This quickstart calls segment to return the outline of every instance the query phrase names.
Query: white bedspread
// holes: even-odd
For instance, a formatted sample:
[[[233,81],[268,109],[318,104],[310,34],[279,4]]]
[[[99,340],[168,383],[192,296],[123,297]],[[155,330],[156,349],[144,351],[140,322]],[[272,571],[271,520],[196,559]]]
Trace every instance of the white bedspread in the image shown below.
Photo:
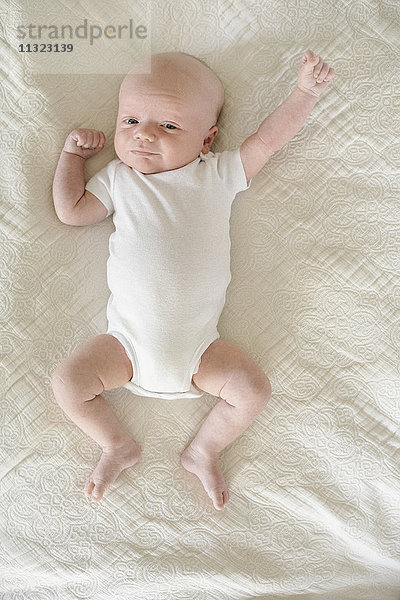
[[[133,62],[138,43],[127,39],[122,55],[120,45],[101,42],[87,60],[93,71],[84,74],[85,52],[78,70],[62,73],[68,56],[48,56],[49,66],[34,76],[17,46],[15,27],[34,20],[36,3],[42,7],[36,22],[59,23],[69,11],[76,23],[114,17],[114,23],[128,16],[120,3],[11,0],[0,6],[2,67],[0,278],[0,407],[0,597],[4,600],[276,600],[400,600],[400,365],[399,112],[400,4],[394,0],[330,0],[297,2],[293,0],[154,0],[134,22],[148,25],[152,52],[182,50],[204,59],[218,74],[226,87],[226,101],[214,150],[235,149],[293,89],[302,52],[310,47],[336,69],[336,77],[297,136],[270,160],[248,190],[235,197],[231,216],[232,278],[219,328],[221,335],[242,347],[268,373],[274,391],[269,405],[256,422],[220,456],[232,497],[225,513],[216,512],[197,478],[180,467],[179,456],[217,400],[213,396],[172,402],[138,397],[122,388],[103,394],[143,449],[143,461],[120,476],[100,504],[90,503],[83,494],[84,482],[99,460],[101,449],[69,420],[55,402],[50,382],[55,368],[81,342],[106,330],[106,265],[112,220],[84,228],[64,226],[55,216],[51,188],[58,157],[68,132],[77,127],[98,128],[108,136],[105,150],[87,163],[87,178],[113,158],[113,136],[118,94],[126,56]],[[50,63],[58,58],[60,73],[51,72]],[[88,41],[75,40],[77,47],[89,50]]]

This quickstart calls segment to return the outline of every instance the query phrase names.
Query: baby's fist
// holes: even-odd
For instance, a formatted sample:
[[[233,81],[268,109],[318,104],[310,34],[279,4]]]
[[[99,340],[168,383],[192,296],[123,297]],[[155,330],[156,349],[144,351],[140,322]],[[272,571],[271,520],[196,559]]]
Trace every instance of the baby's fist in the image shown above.
[[[101,131],[90,129],[76,129],[69,134],[65,142],[63,150],[70,153],[78,155],[85,159],[89,158],[102,150],[105,144],[105,134]]]
[[[329,65],[323,61],[321,57],[315,55],[311,50],[307,50],[303,55],[299,69],[298,76],[298,82],[297,87],[303,91],[318,98],[332,80],[334,77],[334,69],[329,67]]]

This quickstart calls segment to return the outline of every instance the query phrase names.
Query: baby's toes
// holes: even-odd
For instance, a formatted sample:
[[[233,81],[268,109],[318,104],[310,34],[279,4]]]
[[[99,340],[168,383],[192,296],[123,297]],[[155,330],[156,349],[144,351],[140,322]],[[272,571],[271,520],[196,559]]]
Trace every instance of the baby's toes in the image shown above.
[[[91,500],[99,501],[103,497],[105,489],[105,483],[103,482],[95,482],[91,480],[89,480],[85,488],[85,492],[88,498],[93,499]]]
[[[106,483],[102,481],[98,482],[95,482],[95,487],[93,491],[91,496],[93,500],[97,501],[101,500],[104,494],[106,486]]]
[[[218,510],[222,510],[224,507],[223,497],[223,493],[221,492],[215,492],[214,495],[213,499],[214,507]]]
[[[227,492],[224,490],[220,491],[216,490],[212,490],[210,493],[210,496],[213,502],[214,506],[216,510],[223,510],[227,501],[227,495],[226,497]]]
[[[95,486],[94,482],[90,479],[89,478],[86,482],[84,490],[86,496],[90,497]]]

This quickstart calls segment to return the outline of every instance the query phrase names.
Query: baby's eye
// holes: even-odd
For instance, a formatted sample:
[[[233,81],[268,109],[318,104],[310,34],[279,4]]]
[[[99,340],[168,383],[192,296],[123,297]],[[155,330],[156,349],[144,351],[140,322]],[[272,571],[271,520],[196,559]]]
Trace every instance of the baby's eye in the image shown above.
[[[133,118],[129,118],[124,120],[129,124],[137,123],[139,122],[135,119]]]
[[[165,127],[168,129],[177,129],[177,127],[171,124],[167,123],[166,125],[165,123]]]

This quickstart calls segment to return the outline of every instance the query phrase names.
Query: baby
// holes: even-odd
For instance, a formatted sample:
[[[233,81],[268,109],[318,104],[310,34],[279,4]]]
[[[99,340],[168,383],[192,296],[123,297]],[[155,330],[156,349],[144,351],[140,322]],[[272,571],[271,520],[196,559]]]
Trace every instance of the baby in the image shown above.
[[[123,469],[133,466],[141,458],[141,450],[102,396],[102,392],[124,386],[138,395],[159,398],[197,398],[206,392],[220,398],[202,424],[197,434],[181,455],[181,465],[199,478],[217,511],[223,509],[229,500],[228,488],[219,464],[219,453],[241,435],[267,405],[271,392],[269,380],[259,366],[237,345],[220,338],[217,327],[230,277],[229,220],[232,202],[237,193],[248,188],[252,179],[274,153],[285,145],[300,129],[322,93],[334,76],[334,70],[308,49],[302,57],[296,87],[289,96],[237,149],[214,154],[209,150],[218,131],[216,123],[224,101],[223,86],[214,72],[198,59],[181,52],[157,54],[135,66],[122,81],[114,143],[117,156],[85,184],[84,161],[101,151],[105,143],[104,133],[90,129],[76,129],[68,135],[58,163],[53,186],[55,210],[60,220],[69,225],[82,226],[100,222],[112,213],[115,230],[110,237],[110,254],[107,266],[107,280],[111,292],[107,308],[108,333],[95,336],[77,347],[56,369],[52,378],[52,387],[57,402],[72,421],[102,447],[101,459],[85,484],[86,495],[97,502]]]

